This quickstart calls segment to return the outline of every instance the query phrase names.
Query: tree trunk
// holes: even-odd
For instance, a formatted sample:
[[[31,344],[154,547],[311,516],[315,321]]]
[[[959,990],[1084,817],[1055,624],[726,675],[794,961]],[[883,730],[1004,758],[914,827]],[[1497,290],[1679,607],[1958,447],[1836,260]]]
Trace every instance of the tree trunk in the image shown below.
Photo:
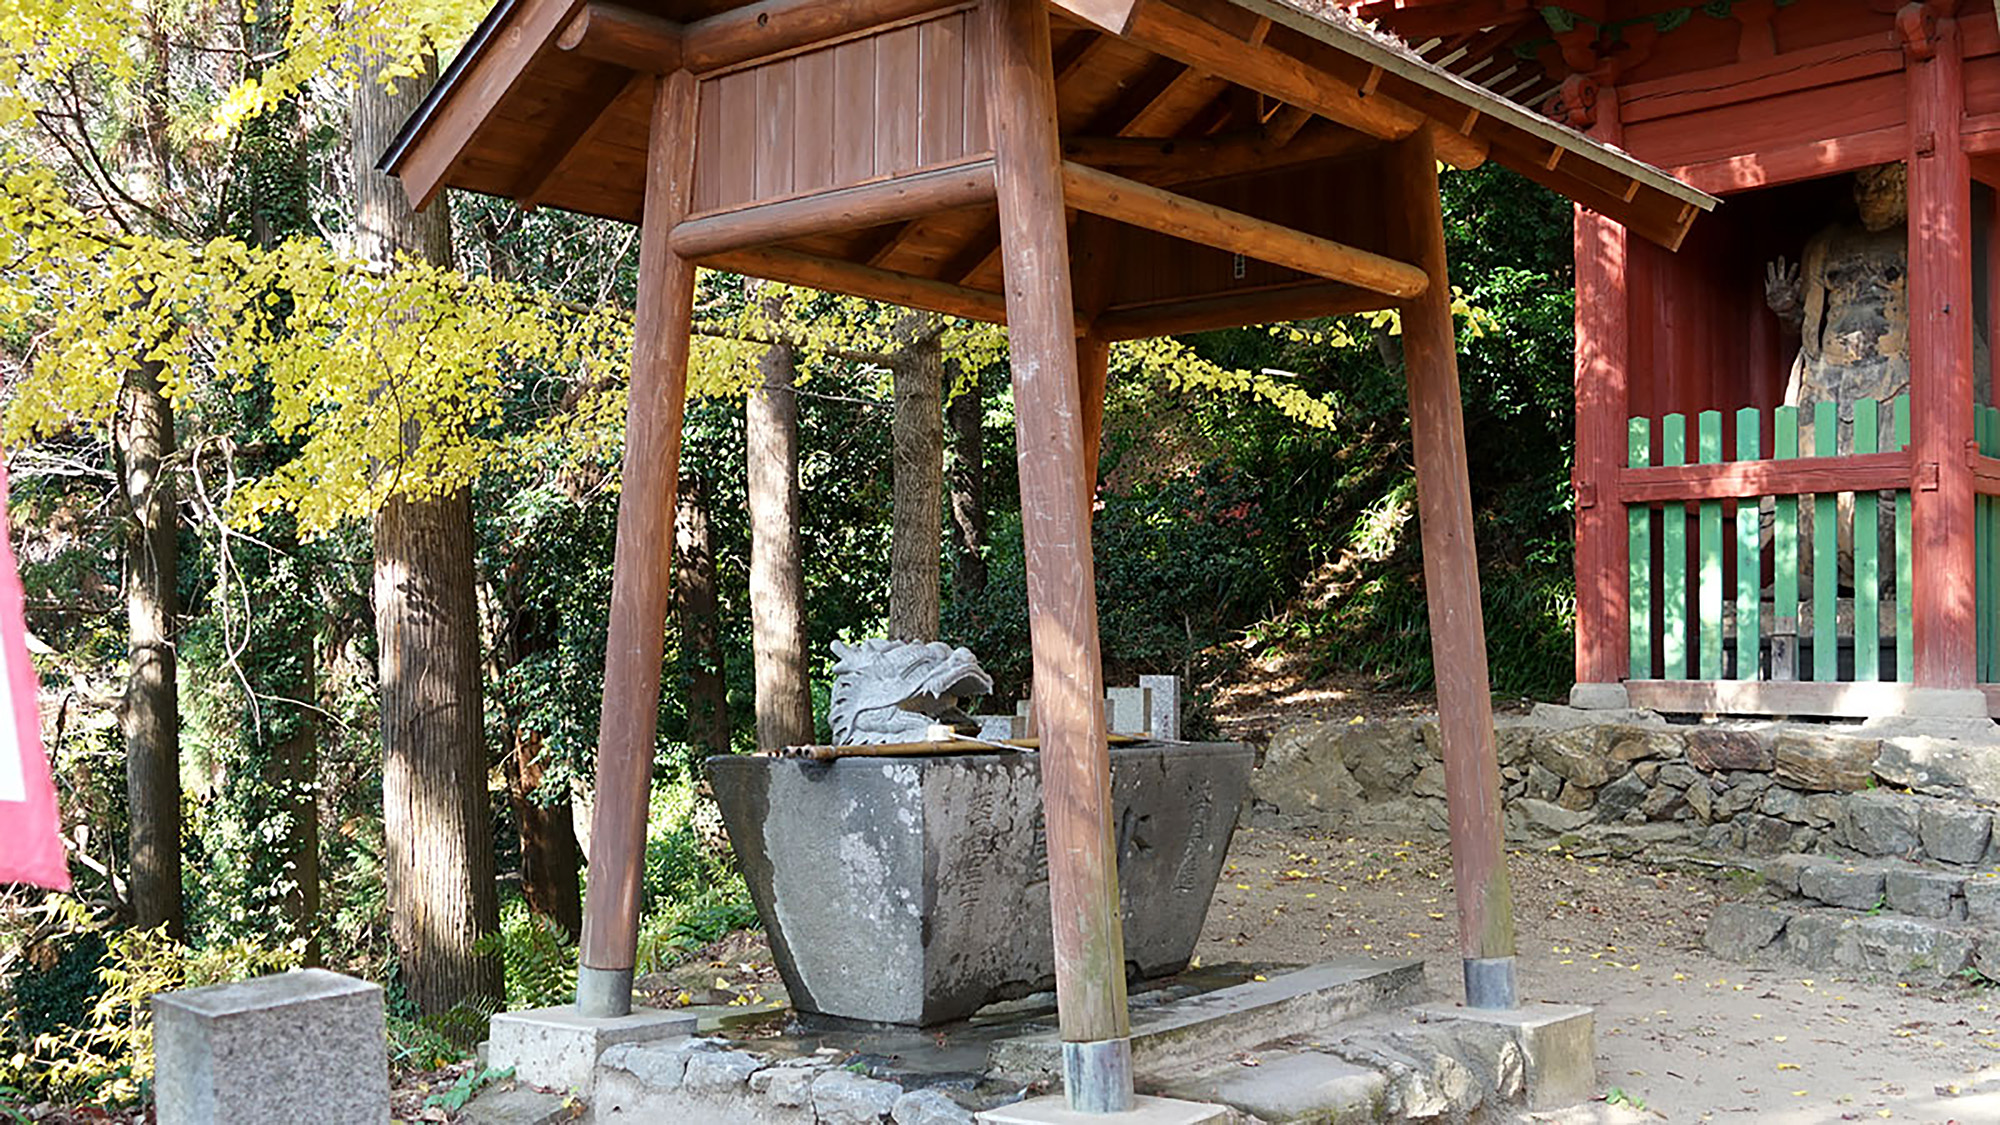
[[[271,744],[264,762],[265,784],[287,826],[276,856],[282,890],[278,908],[292,935],[305,937],[304,962],[318,966],[322,951],[319,916],[322,901],[318,793],[320,711],[311,703],[319,697],[317,647],[326,620],[325,606],[303,597],[282,612],[260,616],[250,627],[261,634],[257,647],[271,655],[250,669],[260,694],[274,697],[264,711],[268,726],[252,734],[261,741],[275,725],[286,733]],[[308,157],[298,98],[291,98],[246,123],[243,170],[251,238],[258,247],[273,251],[287,238],[311,230],[310,201],[315,172]],[[256,60],[281,58],[289,15],[266,2],[246,10],[245,40]],[[295,526],[286,520],[267,523],[261,537],[279,550],[248,564],[269,590],[282,557],[301,554]],[[253,60],[252,75],[262,75],[264,63]],[[245,560],[239,559],[239,580],[245,573]]]
[[[954,592],[960,599],[983,596],[988,578],[984,552],[987,542],[986,478],[983,457],[983,372],[976,372],[966,379],[962,390],[947,408],[947,419],[951,433],[953,458],[949,481],[952,519],[952,573]]]
[[[682,472],[676,499],[673,592],[673,608],[680,627],[683,663],[689,677],[688,711],[690,739],[717,754],[729,753],[730,725],[718,625],[717,580],[712,530],[708,510],[710,490],[706,478],[695,472]]]
[[[380,667],[386,889],[392,936],[407,993],[424,1013],[440,1013],[462,1002],[502,998],[502,973],[498,957],[475,953],[475,942],[499,928],[484,738],[469,491],[464,489],[423,501],[391,498],[375,518],[374,600]],[[419,216],[411,210],[399,184],[374,170],[374,161],[420,100],[429,80],[401,80],[394,95],[383,88],[372,64],[359,77],[354,116],[357,248],[365,259],[386,264],[399,252],[440,265],[451,263],[450,229],[443,205]]]
[[[285,885],[279,901],[280,910],[293,935],[306,938],[305,963],[319,965],[321,956],[318,916],[321,902],[317,792],[317,725],[313,711],[303,704],[279,703],[265,714],[275,720],[278,706],[292,711],[290,734],[273,744],[265,765],[266,782],[285,816],[286,831],[279,845]],[[291,638],[299,655],[298,676],[278,690],[284,697],[301,701],[315,699],[314,639],[311,629],[295,629]],[[292,623],[291,615],[285,615],[284,623]]]
[[[769,347],[760,363],[762,385],[749,393],[745,404],[748,495],[752,537],[750,586],[756,690],[757,746],[766,750],[811,743],[814,730],[808,671],[810,664],[802,561],[795,351],[790,346]],[[774,323],[782,314],[782,302],[773,300],[766,308]]]
[[[893,364],[895,410],[893,422],[893,500],[891,561],[891,593],[888,630],[893,639],[929,642],[939,638],[943,455],[942,351],[933,315],[915,315],[903,322],[916,328],[906,333],[910,341],[898,354]]]
[[[505,757],[505,769],[510,802],[519,826],[523,893],[530,910],[550,920],[573,940],[581,934],[581,901],[578,882],[579,854],[569,800],[543,805],[536,796],[544,775],[542,738],[536,733],[516,730],[512,752]]]
[[[130,518],[127,537],[128,680],[119,715],[126,748],[132,900],[137,928],[149,929],[163,925],[177,941],[185,938],[181,880],[181,798],[178,745],[177,668],[172,629],[179,610],[176,585],[177,533],[175,491],[161,464],[176,448],[172,408],[160,391],[160,365],[148,362],[135,369],[128,379],[116,434]]]

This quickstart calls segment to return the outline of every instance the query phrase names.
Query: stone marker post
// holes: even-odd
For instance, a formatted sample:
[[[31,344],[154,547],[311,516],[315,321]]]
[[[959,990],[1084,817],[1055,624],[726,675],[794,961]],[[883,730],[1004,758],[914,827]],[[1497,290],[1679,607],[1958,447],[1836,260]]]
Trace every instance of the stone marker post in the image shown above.
[[[388,1122],[389,1108],[383,997],[379,986],[322,969],[311,969],[156,995],[153,1000],[156,1071],[155,1085],[157,1125],[205,1125],[222,1122],[283,1122],[294,1125]]]

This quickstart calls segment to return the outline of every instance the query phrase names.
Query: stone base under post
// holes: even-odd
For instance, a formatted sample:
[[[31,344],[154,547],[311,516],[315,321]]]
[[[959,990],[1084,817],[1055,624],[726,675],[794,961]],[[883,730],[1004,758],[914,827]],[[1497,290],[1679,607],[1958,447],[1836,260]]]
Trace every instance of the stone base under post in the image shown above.
[[[1234,1117],[1234,1111],[1224,1106],[1159,1097],[1136,1096],[1130,1109],[1113,1113],[1091,1113],[1071,1109],[1063,1095],[1049,1095],[978,1113],[975,1118],[979,1125],[1212,1125],[1220,1125]]]
[[[1622,710],[1630,707],[1629,695],[1623,683],[1588,683],[1580,682],[1573,685],[1569,695],[1569,707],[1587,710]]]
[[[1467,1021],[1511,1029],[1525,1064],[1525,1099],[1530,1110],[1564,1107],[1586,1102],[1597,1094],[1594,1046],[1594,1012],[1590,1007],[1567,1005],[1538,1005],[1503,1010],[1462,1008],[1437,1003],[1416,1007],[1419,1018],[1428,1021]]]
[[[589,1093],[599,1057],[613,1045],[650,1042],[693,1034],[698,1026],[695,1016],[640,1007],[621,1017],[595,1018],[581,1014],[576,1006],[565,1005],[497,1014],[491,1020],[487,1061],[492,1068],[513,1068],[517,1079],[538,1086]]]

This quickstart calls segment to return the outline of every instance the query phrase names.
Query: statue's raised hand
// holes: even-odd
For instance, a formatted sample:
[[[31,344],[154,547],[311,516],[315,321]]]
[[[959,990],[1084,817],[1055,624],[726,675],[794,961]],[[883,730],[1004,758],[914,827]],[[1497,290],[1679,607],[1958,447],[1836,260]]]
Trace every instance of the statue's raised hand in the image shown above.
[[[1767,306],[1785,323],[1796,326],[1802,322],[1802,295],[1799,266],[1781,256],[1767,264],[1765,286]]]

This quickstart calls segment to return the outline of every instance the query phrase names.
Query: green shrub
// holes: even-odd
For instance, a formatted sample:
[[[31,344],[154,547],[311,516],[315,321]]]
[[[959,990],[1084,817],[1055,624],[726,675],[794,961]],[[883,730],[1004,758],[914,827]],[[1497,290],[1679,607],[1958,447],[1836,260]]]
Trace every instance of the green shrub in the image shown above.
[[[21,1044],[11,1057],[0,1060],[0,1082],[46,1097],[106,1105],[127,1105],[142,1100],[150,1086],[153,1070],[151,999],[157,993],[245,979],[295,967],[299,959],[296,947],[268,947],[242,940],[194,950],[170,939],[163,927],[151,931],[130,930],[110,935],[98,974],[100,988],[82,1025],[44,1032]]]
[[[563,930],[550,920],[529,910],[524,900],[513,899],[503,907],[500,933],[480,941],[481,952],[499,952],[505,969],[506,1008],[513,1010],[550,1006],[569,1002],[574,996],[578,961],[575,943]]]

